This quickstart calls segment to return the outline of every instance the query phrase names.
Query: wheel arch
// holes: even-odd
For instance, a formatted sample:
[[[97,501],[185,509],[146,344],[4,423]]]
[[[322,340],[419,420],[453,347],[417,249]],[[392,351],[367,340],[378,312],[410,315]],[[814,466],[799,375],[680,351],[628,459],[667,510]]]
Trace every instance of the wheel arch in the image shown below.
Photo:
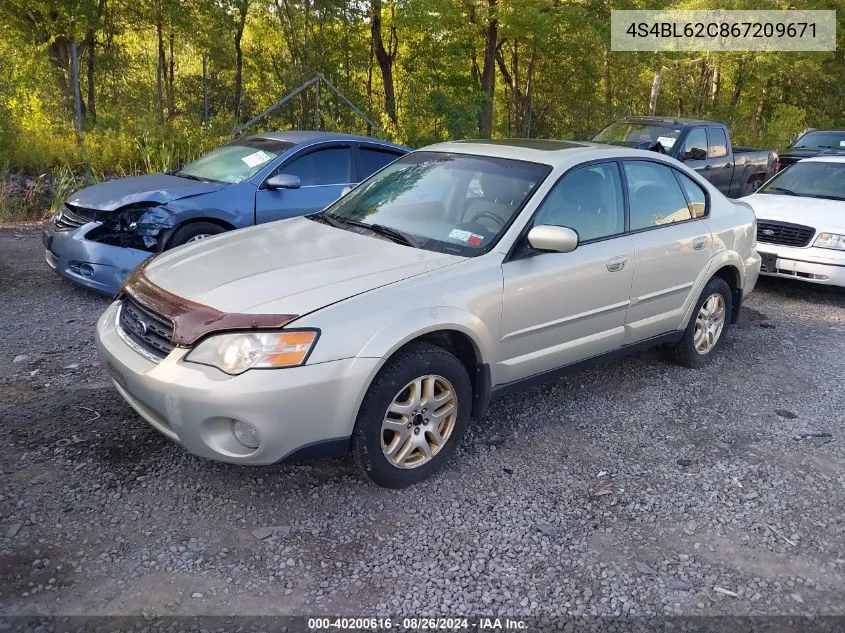
[[[492,385],[489,355],[492,348],[492,342],[485,326],[475,317],[461,310],[456,314],[452,314],[453,310],[449,310],[449,314],[440,313],[439,318],[432,318],[425,324],[413,329],[408,328],[409,323],[405,322],[403,336],[391,328],[384,330],[366,344],[359,355],[369,357],[382,357],[385,362],[411,343],[425,342],[442,348],[456,356],[466,369],[472,385],[473,393],[472,418],[478,420],[483,418],[489,404]],[[374,374],[367,385],[367,390],[375,378]],[[381,346],[386,341],[390,341],[388,345]]]
[[[165,243],[164,251],[172,247],[171,242],[174,234],[182,228],[191,224],[202,222],[210,223],[218,226],[227,231],[234,230],[238,228],[229,222],[218,217],[201,215],[183,219],[169,230]]]
[[[732,264],[726,264],[717,269],[711,277],[711,279],[717,277],[723,279],[728,285],[731,291],[732,307],[730,322],[735,325],[738,322],[741,305],[742,295],[741,276],[739,268]]]

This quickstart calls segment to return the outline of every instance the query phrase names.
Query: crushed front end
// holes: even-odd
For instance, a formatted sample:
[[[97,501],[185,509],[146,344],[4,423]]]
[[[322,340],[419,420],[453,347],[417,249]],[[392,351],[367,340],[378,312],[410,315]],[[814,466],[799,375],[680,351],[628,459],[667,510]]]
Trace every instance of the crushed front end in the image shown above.
[[[62,277],[106,295],[113,296],[131,271],[144,260],[161,251],[175,224],[173,214],[163,206],[150,204],[132,205],[113,211],[101,211],[65,204],[43,230],[42,240],[47,263]]]

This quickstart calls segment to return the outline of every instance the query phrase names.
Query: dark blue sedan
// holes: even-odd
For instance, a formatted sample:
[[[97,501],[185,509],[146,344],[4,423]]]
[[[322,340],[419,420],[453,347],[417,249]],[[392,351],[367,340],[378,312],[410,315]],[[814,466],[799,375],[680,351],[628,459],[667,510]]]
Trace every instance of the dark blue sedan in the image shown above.
[[[113,295],[133,268],[154,253],[231,230],[319,211],[338,198],[346,187],[352,186],[407,152],[407,148],[373,138],[320,132],[295,131],[264,134],[238,139],[207,154],[178,171],[107,181],[72,194],[44,230],[43,239],[48,264],[61,276],[99,292]]]

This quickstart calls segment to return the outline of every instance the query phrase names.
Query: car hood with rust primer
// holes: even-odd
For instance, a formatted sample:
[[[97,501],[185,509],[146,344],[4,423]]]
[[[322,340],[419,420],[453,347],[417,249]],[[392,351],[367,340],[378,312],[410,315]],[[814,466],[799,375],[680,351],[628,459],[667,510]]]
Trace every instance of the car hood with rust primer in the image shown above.
[[[226,183],[203,182],[162,173],[110,180],[83,189],[70,196],[66,201],[70,205],[102,212],[112,212],[127,206],[145,203],[164,204],[173,200],[214,192],[224,187]]]
[[[356,295],[463,261],[463,257],[419,249],[323,224],[306,218],[295,218],[239,230],[180,247],[157,256],[143,271],[147,279],[160,288],[179,297],[226,313],[293,314],[301,316]]]

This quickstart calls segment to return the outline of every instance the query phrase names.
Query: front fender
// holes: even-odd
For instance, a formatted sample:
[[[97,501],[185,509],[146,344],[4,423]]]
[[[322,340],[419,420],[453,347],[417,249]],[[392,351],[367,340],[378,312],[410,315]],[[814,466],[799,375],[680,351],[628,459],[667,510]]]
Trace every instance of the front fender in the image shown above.
[[[490,363],[494,357],[494,353],[496,337],[479,317],[465,310],[449,306],[432,306],[425,309],[406,313],[397,313],[395,318],[372,335],[361,348],[358,357],[388,358],[407,343],[428,333],[445,330],[453,330],[463,334],[471,341],[479,363]]]
[[[171,201],[166,206],[167,210],[174,216],[175,224],[179,226],[191,221],[206,219],[218,220],[230,225],[235,228],[243,228],[255,224],[254,212],[255,196],[255,188],[249,181],[232,185],[212,193]]]

